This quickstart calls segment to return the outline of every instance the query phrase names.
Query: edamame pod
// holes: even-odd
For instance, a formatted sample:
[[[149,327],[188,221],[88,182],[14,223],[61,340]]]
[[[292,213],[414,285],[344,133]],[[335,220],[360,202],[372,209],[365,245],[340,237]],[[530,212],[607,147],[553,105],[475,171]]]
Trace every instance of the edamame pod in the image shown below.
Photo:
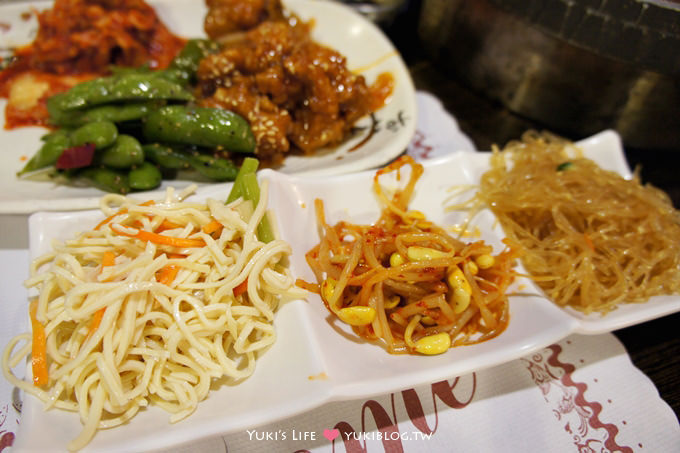
[[[166,169],[178,170],[179,169],[186,169],[191,168],[187,157],[169,146],[154,143],[145,145],[142,148],[145,155],[146,159]]]
[[[59,157],[65,149],[71,146],[68,131],[64,130],[57,130],[45,136],[43,145],[36,153],[26,164],[18,174],[20,175],[47,167],[55,164]]]
[[[126,169],[144,162],[144,153],[141,145],[137,139],[129,135],[121,134],[116,139],[111,145],[101,150],[97,158],[98,162],[109,167],[120,169]]]
[[[158,142],[182,144],[207,147],[245,153],[253,153],[255,148],[255,139],[248,122],[242,117],[230,111],[217,108],[184,106],[180,105],[168,105],[152,112],[144,120],[144,125],[143,129],[146,139],[151,142]]]
[[[89,143],[94,144],[96,149],[102,149],[114,143],[118,136],[118,132],[115,124],[109,121],[100,121],[88,123],[74,130],[71,134],[70,138],[71,146],[80,146]]]
[[[43,142],[46,142],[58,135],[68,135],[69,133],[68,129],[57,129],[42,135],[39,139]]]
[[[199,153],[195,153],[189,156],[189,162],[193,169],[202,175],[210,179],[217,181],[233,181],[238,173],[238,168],[231,160],[205,155]]]
[[[213,41],[205,39],[190,39],[185,45],[178,55],[173,59],[167,71],[168,75],[183,83],[193,82],[200,62],[206,56],[219,50],[219,45]]]
[[[171,80],[146,73],[131,72],[91,80],[76,85],[68,91],[50,97],[47,102],[50,114],[76,109],[81,109],[109,103],[151,100],[161,100],[188,101],[193,99],[192,94],[179,84]]]
[[[238,167],[230,160],[203,154],[197,151],[184,151],[171,146],[157,144],[143,145],[144,152],[147,159],[163,168],[170,169],[185,170],[192,169],[208,179],[219,181],[229,181],[234,180],[238,172]]]
[[[115,193],[126,194],[130,192],[130,186],[127,174],[105,167],[90,167],[78,173],[78,176],[89,180],[92,185],[104,191]]]
[[[148,102],[134,102],[122,104],[108,104],[97,106],[82,110],[72,110],[64,111],[55,109],[51,111],[49,120],[51,124],[58,126],[75,127],[83,125],[90,122],[107,121],[115,123],[138,120],[147,115],[153,109],[159,106],[158,102],[154,101]]]
[[[161,184],[162,176],[160,170],[154,165],[148,162],[144,162],[129,171],[128,178],[130,188],[134,190],[150,190],[156,188]]]

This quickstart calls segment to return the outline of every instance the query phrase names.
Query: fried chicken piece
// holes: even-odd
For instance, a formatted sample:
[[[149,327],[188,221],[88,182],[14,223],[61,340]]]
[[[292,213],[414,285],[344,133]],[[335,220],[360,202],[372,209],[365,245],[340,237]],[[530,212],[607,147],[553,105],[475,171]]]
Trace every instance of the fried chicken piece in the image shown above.
[[[348,71],[345,58],[338,52],[317,43],[311,38],[308,25],[298,21],[268,21],[245,33],[241,40],[230,43],[222,52],[207,57],[200,64],[198,74],[204,105],[220,106],[233,110],[248,119],[256,137],[258,157],[274,163],[281,161],[287,152],[296,151],[309,154],[320,148],[338,143],[345,139],[356,121],[371,111],[370,92],[363,77]]]
[[[283,9],[280,0],[205,0],[209,10],[204,21],[204,29],[206,33],[211,39],[220,40],[226,36],[236,32],[242,32],[253,28],[265,21],[272,20],[284,20]]]

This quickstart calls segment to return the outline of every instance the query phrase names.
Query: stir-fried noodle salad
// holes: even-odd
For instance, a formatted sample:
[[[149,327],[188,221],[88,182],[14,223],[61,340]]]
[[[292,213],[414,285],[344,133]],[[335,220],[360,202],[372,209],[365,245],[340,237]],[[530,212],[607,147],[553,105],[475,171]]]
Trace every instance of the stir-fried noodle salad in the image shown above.
[[[266,212],[266,181],[262,183],[262,198],[256,206],[240,197],[226,205],[223,201],[191,202],[169,190],[164,201],[140,203],[119,195],[105,195],[100,205],[107,218],[91,230],[53,246],[53,251],[36,259],[31,266],[31,277],[25,284],[40,291],[30,305],[33,333],[16,336],[4,351],[3,368],[9,382],[44,401],[46,406],[78,412],[84,426],[80,435],[67,446],[73,451],[84,447],[99,429],[122,425],[148,404],[156,405],[171,413],[170,421],[174,422],[190,415],[207,395],[215,378],[236,382],[253,374],[257,356],[275,341],[274,314],[282,298],[300,294],[287,268],[282,265],[292,249],[281,239],[262,242],[255,231]],[[32,382],[17,378],[11,370],[30,354],[32,358]],[[14,349],[21,343],[27,343],[14,354]]]
[[[374,189],[384,208],[380,217],[374,225],[358,225],[343,221],[331,226],[326,222],[323,202],[318,198],[315,203],[320,242],[306,254],[307,262],[314,272],[318,285],[298,280],[298,285],[319,293],[326,307],[340,320],[351,325],[355,333],[368,340],[379,340],[390,353],[439,354],[454,346],[475,343],[495,337],[505,329],[509,320],[509,304],[506,292],[514,277],[512,268],[516,255],[510,246],[495,256],[491,246],[482,241],[467,243],[453,237],[442,228],[427,220],[422,212],[407,209],[417,181],[423,172],[423,167],[408,157],[403,157],[376,173],[374,180]],[[396,172],[398,180],[402,179],[402,170],[410,174],[406,183],[389,198],[381,186],[380,179],[384,174]]]
[[[508,143],[502,151],[495,149],[491,158],[491,168],[482,176],[478,193],[472,201],[473,206],[488,206],[498,219],[507,237],[522,248],[522,261],[527,271],[548,296],[561,306],[568,306],[587,313],[598,312],[606,313],[622,302],[644,302],[654,295],[680,293],[680,212],[676,210],[667,194],[653,186],[641,184],[638,173],[629,181],[615,172],[602,169],[593,161],[582,156],[582,152],[569,142],[549,134],[530,131],[521,140]]]

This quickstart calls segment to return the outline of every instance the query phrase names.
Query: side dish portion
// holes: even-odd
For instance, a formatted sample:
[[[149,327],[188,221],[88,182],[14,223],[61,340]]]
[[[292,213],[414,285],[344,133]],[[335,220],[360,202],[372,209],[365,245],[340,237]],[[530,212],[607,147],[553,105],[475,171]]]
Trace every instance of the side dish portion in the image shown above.
[[[348,68],[345,55],[312,39],[314,20],[304,21],[277,1],[208,0],[204,26],[209,39],[186,39],[173,36],[143,0],[127,0],[119,5],[103,0],[59,0],[48,10],[39,13],[39,30],[34,43],[16,50],[13,59],[0,75],[0,96],[9,97],[6,126],[43,125],[57,130],[44,136],[44,145],[18,173],[21,178],[40,181],[47,179],[75,187],[92,186],[115,193],[155,189],[163,179],[181,178],[202,181],[226,181],[234,179],[244,153],[254,154],[264,166],[280,166],[288,155],[308,156],[342,144],[356,133],[355,123],[384,106],[392,94],[395,81],[389,71],[379,74],[372,85]],[[368,140],[374,133],[378,121],[374,119],[365,132]],[[101,32],[92,28],[91,19]]]
[[[490,208],[502,226],[505,234],[522,249],[522,262],[534,280],[557,305],[571,307],[586,313],[607,312],[624,302],[643,302],[656,295],[680,293],[680,213],[665,193],[649,185],[643,185],[637,173],[630,181],[614,172],[601,169],[570,142],[551,135],[528,132],[521,140],[509,143],[501,150],[495,149],[491,158],[491,168],[482,176],[478,193],[474,201]]]
[[[9,382],[44,401],[46,406],[78,413],[84,426],[80,435],[69,444],[69,450],[78,450],[90,441],[98,429],[110,428],[126,423],[147,405],[156,405],[171,413],[171,423],[189,416],[207,396],[216,379],[235,384],[253,374],[256,359],[275,341],[274,316],[282,298],[295,295],[294,281],[284,261],[291,252],[289,244],[274,237],[266,220],[266,181],[261,195],[252,171],[239,174],[229,204],[220,201],[192,202],[169,190],[165,200],[140,203],[116,194],[104,196],[100,205],[106,218],[92,229],[56,245],[53,251],[36,259],[31,266],[31,276],[26,285],[40,292],[30,303],[32,332],[15,337],[3,353],[3,370]],[[11,370],[30,355],[33,381],[17,378]]]
[[[206,20],[206,30],[211,39],[223,42],[223,51],[204,58],[198,70],[201,104],[229,109],[247,118],[256,137],[258,157],[270,165],[279,164],[288,153],[311,154],[322,148],[340,143],[350,135],[356,121],[383,106],[391,93],[394,81],[389,74],[383,74],[370,86],[362,76],[347,69],[346,57],[334,50],[315,42],[311,35],[314,22],[305,23],[291,13],[285,13],[280,1],[246,2],[246,8],[231,0],[212,0]]]
[[[378,340],[391,353],[441,354],[451,347],[489,340],[504,331],[509,321],[509,304],[506,292],[514,279],[513,267],[517,254],[512,246],[494,256],[492,247],[481,241],[466,243],[454,238],[442,228],[427,220],[421,212],[407,209],[423,167],[408,157],[403,157],[376,173],[373,187],[384,208],[380,217],[374,225],[357,225],[342,221],[330,226],[325,219],[323,202],[318,198],[315,203],[320,243],[306,254],[306,258],[317,279],[317,285],[298,280],[298,285],[319,293],[328,310],[341,321],[350,325],[357,334],[368,340]],[[410,172],[406,183],[390,197],[382,190],[380,177],[394,172],[398,181],[404,176],[401,172]]]
[[[244,118],[228,110],[196,106],[192,85],[199,62],[206,55],[216,50],[216,44],[208,40],[194,39],[189,41],[166,69],[153,71],[148,68],[117,68],[112,75],[83,82],[66,91],[50,97],[47,101],[50,123],[59,128],[43,137],[44,144],[18,174],[27,177],[42,177],[46,175],[55,180],[74,185],[89,184],[106,191],[124,194],[131,191],[148,190],[158,187],[162,179],[174,177],[180,171],[190,177],[215,181],[229,181],[235,178],[240,160],[235,154],[254,153],[255,141],[249,125]]]

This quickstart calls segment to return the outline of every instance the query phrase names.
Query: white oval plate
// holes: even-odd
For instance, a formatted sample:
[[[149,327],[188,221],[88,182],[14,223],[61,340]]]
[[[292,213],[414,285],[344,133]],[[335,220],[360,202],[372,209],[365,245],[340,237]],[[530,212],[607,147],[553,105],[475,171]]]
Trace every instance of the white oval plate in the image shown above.
[[[314,19],[313,37],[316,41],[337,50],[346,57],[349,69],[362,74],[370,85],[381,72],[391,72],[395,81],[395,89],[388,103],[374,114],[377,130],[365,144],[360,145],[372,125],[371,117],[362,118],[356,126],[365,129],[340,145],[308,157],[289,156],[278,171],[288,174],[311,176],[340,174],[373,168],[383,164],[405,151],[415,131],[417,110],[414,87],[408,71],[398,52],[378,27],[349,8],[335,2],[304,0],[284,0],[284,5],[304,20]],[[0,106],[0,213],[29,213],[41,210],[73,210],[94,208],[102,192],[94,188],[77,188],[40,181],[19,180],[15,175],[40,147],[40,136],[46,132],[44,128],[32,127],[9,130],[2,129],[6,100],[2,99]],[[203,25],[206,9],[203,0],[150,0],[159,16],[171,31],[185,37],[205,36]],[[0,6],[0,17],[12,27],[6,32],[0,31],[0,49],[30,42],[37,27],[35,21],[24,21],[20,16],[32,7],[41,10],[47,8],[52,2],[15,2]],[[164,181],[163,186],[186,187],[191,181]]]
[[[521,294],[510,296],[511,317],[508,329],[496,338],[480,344],[456,348],[438,356],[389,355],[379,346],[358,340],[349,329],[334,322],[316,294],[284,305],[275,319],[279,340],[259,360],[254,375],[238,386],[220,388],[212,392],[192,416],[174,425],[168,424],[168,415],[156,407],[139,413],[128,425],[98,433],[86,451],[112,452],[160,449],[208,436],[249,429],[306,411],[330,401],[382,394],[454,377],[516,359],[555,342],[573,333],[593,334],[607,332],[680,311],[680,296],[655,297],[647,303],[624,305],[604,317],[597,314],[588,316],[559,308],[547,299],[528,279],[518,279],[513,289]],[[276,214],[281,235],[293,246],[292,269],[294,275],[312,281],[313,276],[304,259],[304,254],[318,242],[312,201],[319,196],[324,200],[328,221],[332,223],[342,219],[357,223],[370,223],[378,219],[380,208],[372,192],[373,171],[327,178],[299,178],[267,170],[259,175],[270,180],[269,205]],[[481,174],[488,168],[488,153],[459,153],[424,163],[426,171],[418,184],[411,208],[421,210],[432,220],[443,226],[459,224],[463,216],[443,210],[453,185],[477,183]],[[75,415],[54,410],[44,413],[41,402],[27,396],[14,451],[62,449],[80,431],[80,423]],[[94,210],[68,213],[37,213],[30,217],[31,256],[36,256],[48,250],[51,239],[69,237],[76,231],[96,224],[104,216]],[[612,132],[603,132],[580,143],[587,155],[606,168],[630,175],[618,136]],[[483,239],[500,250],[502,234],[490,213],[474,218]],[[200,189],[197,199],[226,197],[231,185],[216,185]],[[325,372],[327,379],[311,379]]]

